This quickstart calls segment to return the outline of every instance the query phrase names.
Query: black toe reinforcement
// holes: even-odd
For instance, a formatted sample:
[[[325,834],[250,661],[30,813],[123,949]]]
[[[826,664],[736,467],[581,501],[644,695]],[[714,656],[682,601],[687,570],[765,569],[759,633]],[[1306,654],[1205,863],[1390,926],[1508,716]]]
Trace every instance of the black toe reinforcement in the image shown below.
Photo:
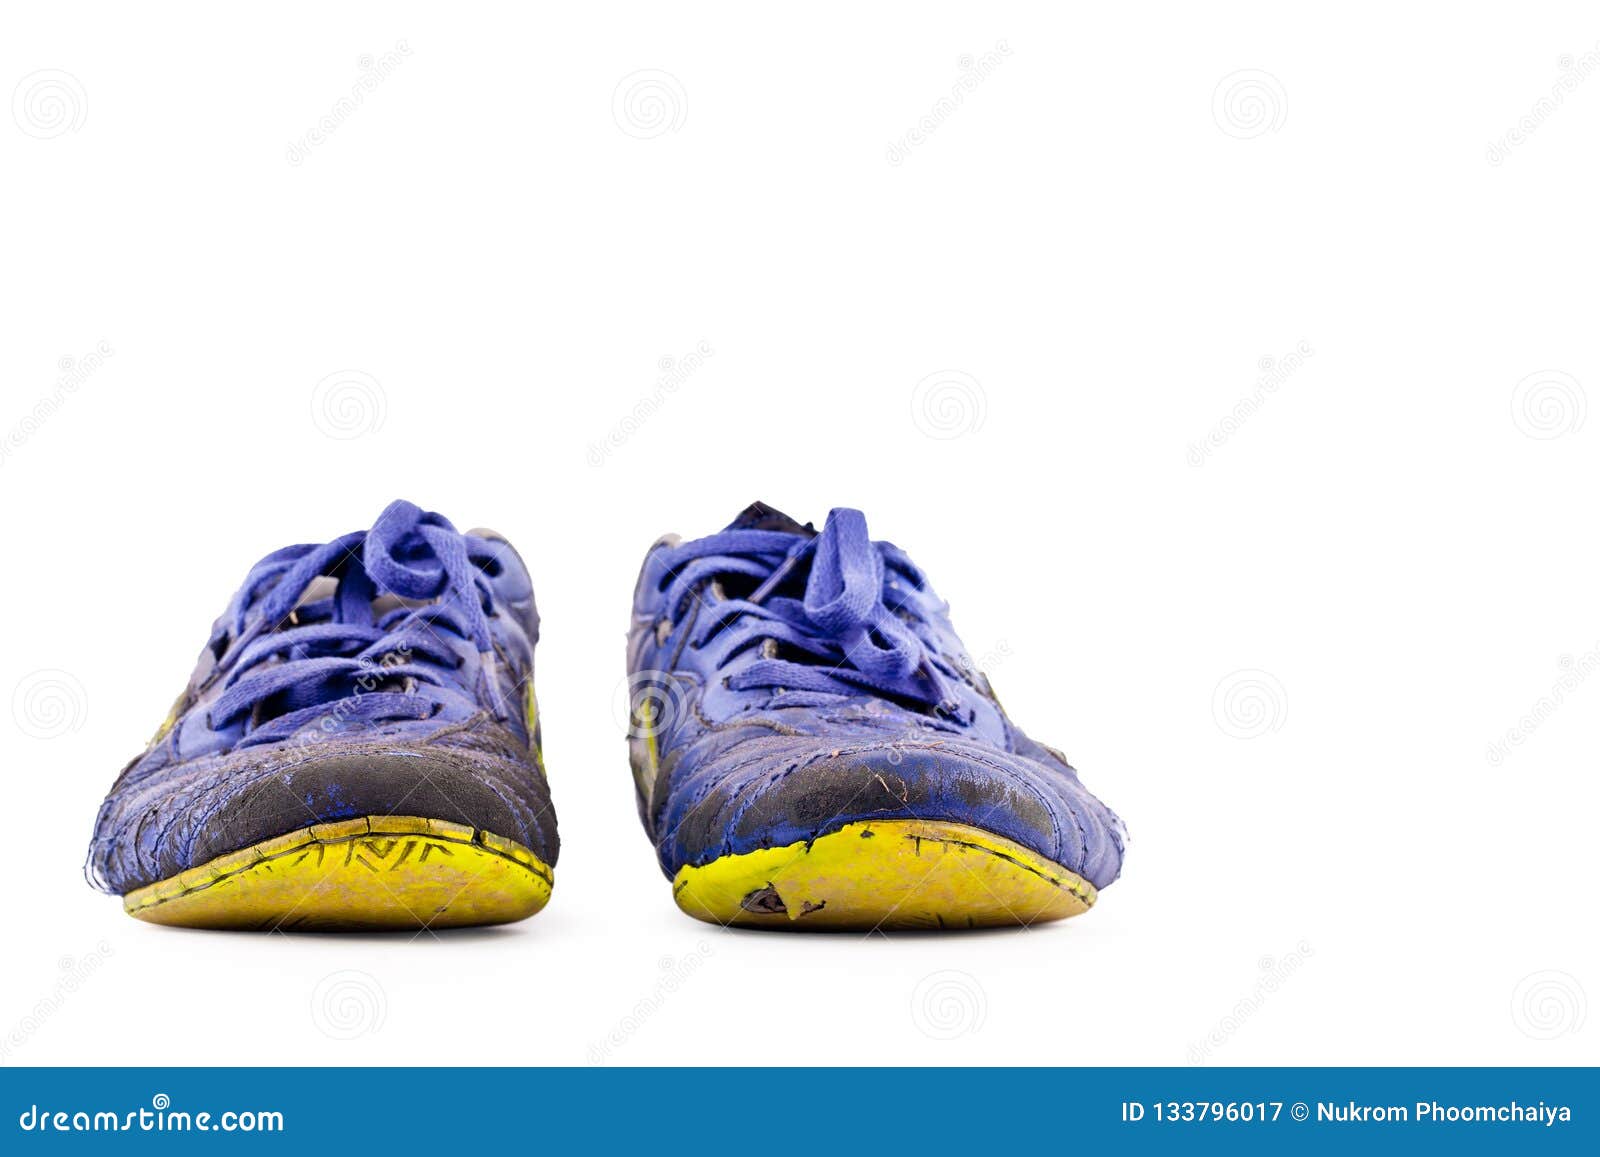
[[[499,775],[479,762],[439,755],[391,754],[337,756],[315,759],[265,777],[199,823],[188,859],[194,865],[315,824],[372,816],[413,816],[462,823],[524,844],[547,865],[554,865],[559,847],[553,812],[543,782],[532,776]]]

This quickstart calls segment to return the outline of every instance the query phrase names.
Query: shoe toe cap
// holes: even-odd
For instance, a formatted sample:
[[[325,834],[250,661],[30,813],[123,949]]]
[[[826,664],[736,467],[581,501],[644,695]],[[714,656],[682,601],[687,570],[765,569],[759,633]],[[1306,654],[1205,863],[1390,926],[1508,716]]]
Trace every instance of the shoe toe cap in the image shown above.
[[[463,824],[525,845],[546,864],[553,866],[560,846],[544,778],[495,753],[433,744],[374,744],[327,752],[244,751],[125,788],[105,803],[90,856],[90,877],[112,892],[125,893],[253,845],[314,825],[370,816],[411,816]]]
[[[761,742],[761,752],[740,751],[737,765],[706,769],[692,804],[669,810],[660,847],[664,869],[671,875],[684,864],[701,865],[720,856],[810,840],[852,822],[901,819],[935,820],[966,824],[1011,839],[1101,887],[1113,881],[1120,870],[1123,836],[1120,820],[1084,788],[1069,766],[960,741],[880,742],[818,750],[814,740],[777,737]]]

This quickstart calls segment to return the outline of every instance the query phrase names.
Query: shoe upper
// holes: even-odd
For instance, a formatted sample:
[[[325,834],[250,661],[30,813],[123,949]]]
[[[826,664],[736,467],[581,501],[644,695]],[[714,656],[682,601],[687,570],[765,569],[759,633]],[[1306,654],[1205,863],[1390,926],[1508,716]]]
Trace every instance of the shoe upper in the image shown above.
[[[728,855],[814,839],[854,821],[912,819],[961,822],[1010,838],[1102,887],[1120,871],[1125,833],[1120,819],[1086,790],[1062,755],[1029,739],[1007,716],[950,624],[947,607],[909,557],[890,543],[871,540],[860,511],[835,508],[820,533],[756,502],[721,533],[687,543],[670,536],[651,547],[636,587],[628,653],[632,710],[630,749],[642,816],[666,875]]]
[[[149,748],[123,771],[101,808],[86,868],[92,884],[122,894],[270,838],[321,823],[372,815],[406,815],[453,821],[517,841],[553,867],[559,844],[539,750],[540,736],[531,687],[539,622],[527,569],[509,543],[486,532],[459,533],[446,518],[400,500],[384,510],[372,527],[320,545],[287,546],[258,562],[213,629],[189,683]]]

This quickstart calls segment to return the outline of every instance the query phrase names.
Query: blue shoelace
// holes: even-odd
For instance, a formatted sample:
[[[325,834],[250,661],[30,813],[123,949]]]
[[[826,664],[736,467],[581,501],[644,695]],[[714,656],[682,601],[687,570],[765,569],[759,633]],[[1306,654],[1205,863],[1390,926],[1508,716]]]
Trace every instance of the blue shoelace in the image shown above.
[[[730,575],[747,576],[758,584],[748,595],[719,601],[697,617],[688,642],[701,648],[717,637],[724,666],[759,645],[763,656],[729,674],[726,684],[734,690],[776,689],[854,696],[867,692],[931,708],[955,702],[947,680],[954,672],[941,672],[936,643],[922,633],[930,630],[909,604],[890,606],[891,573],[920,588],[923,580],[911,560],[891,544],[871,541],[862,512],[842,507],[830,512],[823,531],[813,538],[766,530],[732,529],[675,547],[666,604],[674,621],[680,621],[703,588]],[[776,594],[779,588],[805,574],[803,598]],[[719,636],[732,636],[725,646]]]
[[[476,711],[478,698],[464,680],[464,660],[447,640],[471,641],[485,664],[490,695],[499,695],[487,608],[490,597],[486,576],[469,553],[470,540],[444,518],[400,500],[387,507],[370,530],[354,532],[320,546],[296,545],[272,553],[254,567],[225,618],[227,648],[210,680],[224,678],[224,692],[211,706],[207,725],[220,730],[249,715],[242,745],[280,740],[331,715],[342,725],[431,718],[450,700]],[[324,574],[338,581],[331,596],[302,604],[309,587]],[[374,599],[394,595],[397,605],[375,615]],[[254,718],[269,709],[271,718]]]

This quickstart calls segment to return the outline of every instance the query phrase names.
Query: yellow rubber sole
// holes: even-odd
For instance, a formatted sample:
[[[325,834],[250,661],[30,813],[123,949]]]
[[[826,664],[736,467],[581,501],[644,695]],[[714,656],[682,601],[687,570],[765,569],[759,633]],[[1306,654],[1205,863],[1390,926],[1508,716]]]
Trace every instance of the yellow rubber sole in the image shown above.
[[[553,886],[552,870],[522,844],[461,824],[420,817],[374,816],[313,826],[266,841],[127,894],[123,903],[128,915],[153,923],[197,928],[247,930],[411,930],[507,923],[527,918],[546,906]]]
[[[673,879],[674,898],[686,914],[715,924],[793,930],[956,929],[1028,925],[1080,915],[1095,903],[1097,889],[1073,872],[1005,838],[969,825],[934,821],[855,822],[816,840],[720,858],[703,866],[682,868]]]

